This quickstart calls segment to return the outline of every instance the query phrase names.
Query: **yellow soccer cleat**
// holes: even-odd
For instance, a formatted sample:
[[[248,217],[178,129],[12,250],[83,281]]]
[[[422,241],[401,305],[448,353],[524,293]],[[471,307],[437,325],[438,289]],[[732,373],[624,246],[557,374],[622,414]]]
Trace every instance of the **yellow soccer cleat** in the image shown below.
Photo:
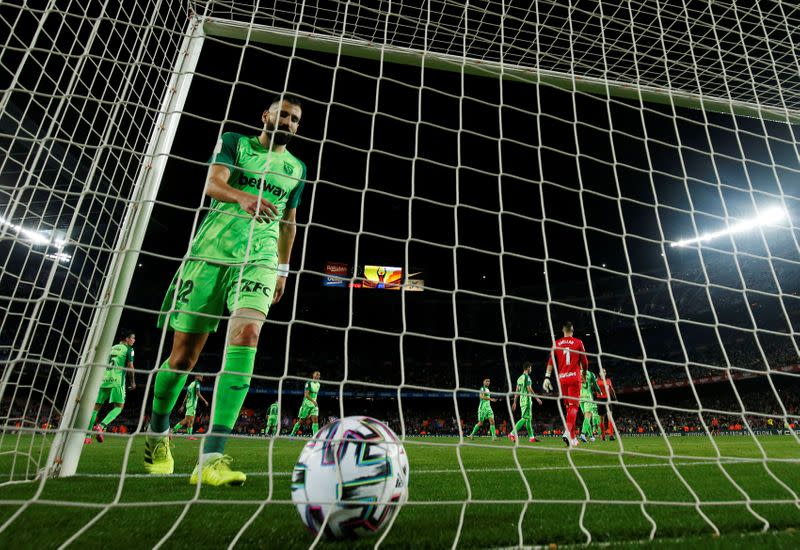
[[[203,464],[198,463],[193,472],[190,478],[189,483],[193,485],[198,485],[198,479],[201,475],[201,483],[204,485],[217,486],[242,486],[246,480],[246,475],[244,472],[231,470],[230,465],[232,458],[226,454],[222,456],[209,460]]]
[[[174,470],[174,462],[170,448],[169,437],[152,438],[147,436],[145,442],[145,449],[144,468],[147,473],[158,475],[165,475],[172,474]]]

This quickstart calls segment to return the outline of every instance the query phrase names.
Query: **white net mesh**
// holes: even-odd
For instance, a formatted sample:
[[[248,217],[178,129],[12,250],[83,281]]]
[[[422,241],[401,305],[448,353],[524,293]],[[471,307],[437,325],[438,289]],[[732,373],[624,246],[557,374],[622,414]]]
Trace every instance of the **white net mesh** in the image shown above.
[[[60,425],[69,390],[81,358],[96,307],[104,302],[101,293],[129,207],[135,179],[144,162],[143,153],[176,58],[183,25],[177,13],[159,3],[112,7],[102,3],[52,2],[37,6],[26,3],[7,3],[3,7],[4,42],[0,64],[3,76],[2,117],[2,186],[0,190],[0,233],[2,240],[0,359],[3,365],[2,394],[3,454],[14,456],[8,473],[11,480],[30,478],[45,464],[48,437],[44,436]],[[147,21],[147,25],[132,25],[129,21]]]
[[[678,3],[605,1],[510,3],[430,1],[420,7],[401,2],[192,2],[180,8],[162,2],[120,7],[102,2],[9,3],[0,7],[6,38],[0,61],[5,81],[0,128],[3,155],[0,194],[0,362],[4,365],[0,390],[0,498],[6,509],[0,533],[19,533],[36,518],[36,503],[56,503],[72,514],[50,545],[87,541],[116,519],[149,525],[142,544],[162,545],[180,538],[194,521],[219,513],[209,545],[259,541],[308,546],[286,490],[298,442],[260,438],[269,404],[280,401],[282,434],[287,435],[311,371],[322,371],[321,420],[361,413],[385,420],[405,441],[411,464],[411,500],[375,544],[479,547],[717,534],[791,526],[799,504],[798,456],[800,256],[796,226],[800,185],[797,7],[783,1],[742,5],[689,0]],[[169,352],[170,335],[154,328],[161,300],[208,205],[202,192],[208,157],[223,131],[257,135],[265,102],[286,91],[304,99],[302,127],[289,148],[309,167],[286,297],[273,308],[264,327],[251,389],[231,443],[255,487],[232,497],[145,476],[140,464],[155,371]],[[523,361],[534,361],[533,388],[539,392],[549,351],[564,320],[572,320],[589,353],[592,371],[603,366],[616,389],[604,436],[616,436],[567,451],[559,439],[567,416],[556,393],[532,408],[537,443],[506,440],[520,414],[510,407]],[[104,446],[81,446],[93,391],[89,366],[102,367],[119,317],[137,333],[137,383]],[[499,442],[469,440],[483,378],[490,378]],[[32,490],[14,488],[67,456],[80,458],[77,480],[94,496],[70,495],[61,481],[40,476]],[[208,398],[223,355],[224,330],[207,343],[196,370],[210,375],[201,387]],[[390,265],[402,270],[403,291],[365,289]],[[197,459],[197,448],[181,437],[175,443],[176,478]],[[198,411],[196,429],[208,430],[210,410]],[[324,286],[335,273],[345,276],[344,288]]]

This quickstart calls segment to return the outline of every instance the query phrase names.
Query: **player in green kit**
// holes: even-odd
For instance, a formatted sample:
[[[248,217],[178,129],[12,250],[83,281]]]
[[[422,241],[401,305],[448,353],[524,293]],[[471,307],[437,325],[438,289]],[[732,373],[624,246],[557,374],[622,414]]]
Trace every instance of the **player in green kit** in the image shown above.
[[[582,381],[580,395],[581,410],[584,416],[580,438],[585,443],[588,436],[593,443],[595,439],[594,434],[600,423],[600,417],[598,413],[598,407],[593,397],[595,393],[600,393],[600,389],[595,374],[589,370],[587,365],[582,371]]]
[[[178,432],[181,428],[185,427],[190,440],[198,439],[192,436],[198,401],[201,400],[207,408],[209,403],[202,395],[200,391],[200,385],[204,379],[201,375],[195,375],[194,380],[187,386],[183,402],[179,410],[182,411],[185,409],[185,417],[173,427],[173,432]]]
[[[513,403],[512,404],[512,411],[516,411],[518,398],[520,406],[520,420],[517,422],[512,431],[508,436],[512,441],[516,441],[518,432],[524,425],[526,429],[529,437],[529,441],[533,443],[538,441],[535,437],[532,425],[531,416],[531,409],[532,399],[535,399],[540,406],[542,404],[541,400],[533,395],[532,384],[530,375],[533,365],[530,361],[523,364],[523,372],[517,380]]]
[[[293,427],[290,435],[295,436],[301,424],[305,424],[310,416],[312,424],[312,436],[316,434],[319,428],[318,423],[319,407],[318,409],[317,396],[320,385],[318,381],[320,378],[320,371],[315,371],[312,375],[312,379],[306,382],[304,390],[304,398],[298,414],[298,418]]]
[[[267,420],[267,424],[265,430],[265,434],[268,438],[271,434],[271,432],[274,428],[274,435],[278,435],[280,431],[279,422],[279,403],[276,401],[269,407]]]
[[[124,373],[127,373],[128,387],[131,391],[136,388],[134,378],[134,353],[133,346],[135,342],[135,334],[129,330],[121,330],[119,343],[111,348],[108,361],[110,365],[106,368],[88,428],[94,431],[95,437],[100,444],[104,442],[104,433],[108,425],[119,416],[123,409],[126,397],[125,378]],[[95,424],[99,411],[107,401],[113,406],[100,423]],[[85,445],[92,443],[92,439],[88,436],[84,441]]]
[[[491,405],[492,402],[497,402],[497,398],[492,398],[489,389],[490,383],[490,379],[488,378],[483,380],[483,385],[480,390],[479,397],[480,401],[478,411],[478,420],[468,438],[473,439],[477,432],[487,419],[490,424],[490,430],[493,441],[497,440],[493,411]]]
[[[227,308],[231,315],[228,323],[224,362],[215,386],[210,429],[203,442],[200,459],[189,480],[190,484],[241,485],[246,481],[245,473],[230,468],[231,458],[223,454],[225,443],[238,417],[250,385],[261,328],[271,307],[281,299],[289,272],[289,262],[296,231],[295,219],[306,176],[306,165],[287,150],[286,145],[297,131],[302,113],[301,101],[296,96],[284,95],[271,101],[261,116],[263,130],[257,137],[228,132],[221,135],[211,158],[204,192],[214,199],[193,240],[189,256],[178,270],[164,299],[158,327],[167,326],[175,332],[169,358],[162,364],[156,376],[144,461],[145,470],[152,474],[172,474],[175,465],[169,447],[169,419],[188,374],[194,367],[210,333],[215,331]]]

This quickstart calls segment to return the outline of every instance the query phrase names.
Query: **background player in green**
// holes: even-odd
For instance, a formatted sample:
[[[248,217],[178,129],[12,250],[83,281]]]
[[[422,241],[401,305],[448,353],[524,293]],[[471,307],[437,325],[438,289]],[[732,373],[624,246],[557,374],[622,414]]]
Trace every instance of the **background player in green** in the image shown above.
[[[134,353],[133,346],[135,342],[135,334],[129,330],[121,330],[119,343],[112,347],[108,360],[110,366],[106,368],[89,426],[95,433],[95,437],[99,443],[103,443],[104,439],[103,433],[111,422],[116,419],[123,410],[126,396],[124,373],[127,373],[128,387],[131,391],[136,388],[134,377]],[[101,408],[108,401],[113,406],[100,423],[94,424]],[[88,436],[84,441],[85,445],[91,443],[92,439]]]
[[[478,420],[469,436],[470,440],[474,438],[474,436],[486,420],[488,420],[490,424],[490,430],[493,441],[497,439],[493,411],[491,405],[492,402],[497,402],[497,398],[492,398],[489,389],[491,379],[487,378],[483,382],[483,386],[481,387],[479,397],[480,401],[478,411]]]
[[[189,259],[185,260],[176,274],[163,302],[159,327],[167,325],[175,332],[170,357],[162,364],[156,377],[151,418],[145,445],[145,470],[152,474],[171,474],[174,469],[169,443],[170,416],[189,372],[193,369],[210,333],[215,331],[226,308],[230,312],[223,365],[214,390],[211,426],[202,446],[200,458],[189,480],[191,484],[240,485],[246,480],[245,473],[230,469],[231,458],[223,455],[225,443],[236,421],[249,388],[261,329],[271,306],[281,300],[289,271],[289,260],[296,233],[296,215],[306,175],[306,166],[286,149],[286,145],[297,131],[302,113],[301,102],[296,96],[284,95],[273,100],[262,114],[263,131],[257,137],[228,132],[221,135],[211,158],[204,192],[212,198],[211,207],[192,241]]]
[[[200,385],[203,380],[202,375],[195,375],[194,380],[187,386],[183,402],[179,410],[182,411],[185,409],[185,417],[173,427],[173,432],[177,432],[183,427],[185,427],[190,440],[195,440],[198,438],[192,437],[193,427],[196,415],[198,400],[202,401],[207,408],[209,403],[202,395],[200,391]]]
[[[516,411],[518,397],[520,405],[520,419],[516,424],[508,437],[513,441],[516,441],[519,430],[524,426],[528,432],[530,442],[537,442],[533,431],[531,417],[531,404],[532,398],[535,398],[538,404],[542,404],[541,400],[533,395],[532,384],[530,375],[533,365],[530,361],[523,364],[523,372],[517,380],[514,397],[512,405],[512,411]]]
[[[312,375],[312,379],[306,382],[304,390],[304,398],[298,414],[298,418],[293,427],[290,435],[295,436],[301,424],[305,424],[310,416],[312,424],[312,436],[316,434],[319,428],[318,423],[318,418],[319,410],[317,400],[317,396],[320,385],[318,381],[320,378],[320,371],[315,371]]]
[[[274,428],[274,435],[278,435],[280,431],[279,416],[279,404],[277,400],[269,407],[266,427],[265,430],[265,434],[268,438],[271,434],[271,432]]]
[[[597,404],[593,399],[594,393],[600,393],[600,389],[595,374],[589,370],[587,365],[582,371],[582,382],[580,394],[581,409],[584,416],[580,438],[583,442],[587,442],[587,435],[593,443],[595,440],[594,433],[599,426],[600,420]]]

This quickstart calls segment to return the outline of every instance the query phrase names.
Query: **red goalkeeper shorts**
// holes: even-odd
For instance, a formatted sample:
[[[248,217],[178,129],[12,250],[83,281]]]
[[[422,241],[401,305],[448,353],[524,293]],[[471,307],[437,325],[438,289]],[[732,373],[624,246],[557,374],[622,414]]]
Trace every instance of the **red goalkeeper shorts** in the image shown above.
[[[581,380],[580,376],[576,376],[572,377],[564,378],[559,379],[560,393],[561,391],[562,398],[575,398],[573,399],[565,399],[565,406],[568,408],[575,407],[575,408],[579,407],[580,389],[581,391]]]

